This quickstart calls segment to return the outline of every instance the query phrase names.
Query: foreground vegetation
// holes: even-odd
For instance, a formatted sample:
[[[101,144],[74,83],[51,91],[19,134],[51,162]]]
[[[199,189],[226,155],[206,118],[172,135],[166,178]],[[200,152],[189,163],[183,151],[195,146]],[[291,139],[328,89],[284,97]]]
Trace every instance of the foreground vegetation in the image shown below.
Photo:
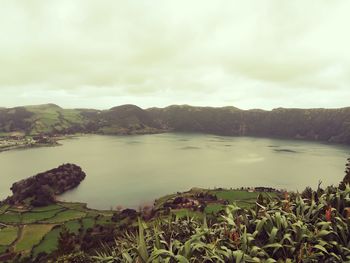
[[[143,207],[138,211],[130,209],[107,211],[88,209],[85,204],[59,202],[46,206],[38,207],[3,204],[0,208],[0,260],[7,260],[23,262],[45,262],[67,252],[80,251],[93,256],[97,248],[102,244],[114,245],[115,236],[124,234],[125,229],[133,230],[137,229],[138,217],[152,224],[155,219],[184,218],[190,216],[201,222],[206,217],[213,219],[226,207],[222,203],[240,202],[247,206],[252,206],[257,198],[262,193],[254,192],[249,193],[245,190],[227,190],[223,189],[217,190],[193,189],[187,192],[169,195],[156,200],[154,207]],[[211,196],[210,203],[201,202],[203,209],[199,211],[198,207],[181,207],[184,203],[178,203],[179,207],[175,207],[171,210],[166,206],[177,198],[183,200],[202,200]],[[276,196],[275,192],[270,195]],[[267,193],[262,195],[267,197]]]
[[[88,209],[85,204],[57,202],[44,206],[34,206],[25,200],[15,204],[4,202],[0,205],[0,261],[7,262],[153,262],[334,262],[350,262],[350,158],[346,167],[346,175],[338,187],[330,186],[325,189],[319,188],[315,191],[308,187],[301,193],[282,193],[270,188],[240,189],[218,189],[214,190],[194,189],[187,192],[168,195],[156,200],[154,206],[144,207],[136,211],[132,209],[121,209],[106,211]]]
[[[99,250],[91,260],[98,262],[278,262],[348,262],[350,258],[350,226],[349,222],[350,188],[348,187],[343,191],[333,187],[329,187],[324,191],[314,192],[312,199],[306,199],[299,195],[292,197],[287,196],[284,200],[263,199],[252,209],[243,209],[232,204],[226,208],[225,214],[207,222],[205,217],[202,222],[192,218],[173,218],[162,220],[157,220],[148,224],[139,221],[138,232],[126,231],[123,236],[117,237],[114,246],[107,246]]]
[[[311,191],[307,190],[300,194],[286,194],[281,198],[274,194],[258,193],[250,193],[238,190],[211,190],[210,193],[228,197],[228,204],[215,211],[195,211],[191,208],[175,209],[168,213],[165,204],[177,197],[194,196],[199,194],[199,189],[176,195],[167,196],[158,200],[158,214],[150,216],[147,210],[126,214],[121,211],[101,211],[89,209],[78,203],[60,203],[27,211],[20,211],[14,207],[1,207],[0,221],[2,226],[0,233],[0,248],[13,254],[8,259],[17,262],[317,262],[345,262],[350,260],[350,187],[346,186],[343,191],[336,187],[329,187],[324,190]],[[237,198],[243,198],[250,201],[254,194],[256,202],[244,208],[236,205]],[[201,190],[201,193],[208,194],[208,190]]]

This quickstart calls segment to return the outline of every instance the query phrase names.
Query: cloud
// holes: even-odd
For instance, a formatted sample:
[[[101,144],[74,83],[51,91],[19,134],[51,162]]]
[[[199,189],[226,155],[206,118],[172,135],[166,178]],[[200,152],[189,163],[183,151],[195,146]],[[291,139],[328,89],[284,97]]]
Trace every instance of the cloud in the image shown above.
[[[350,37],[348,33],[350,1],[301,1],[251,0],[241,1],[226,0],[214,1],[184,0],[172,1],[168,0],[142,1],[103,0],[99,1],[81,0],[24,1],[16,0],[3,0],[0,12],[0,80],[0,106],[53,102],[70,107],[92,107],[103,108],[125,103],[134,103],[144,107],[181,103],[217,106],[232,105],[244,108],[303,107],[339,107],[348,105],[344,98],[350,96],[350,50]]]

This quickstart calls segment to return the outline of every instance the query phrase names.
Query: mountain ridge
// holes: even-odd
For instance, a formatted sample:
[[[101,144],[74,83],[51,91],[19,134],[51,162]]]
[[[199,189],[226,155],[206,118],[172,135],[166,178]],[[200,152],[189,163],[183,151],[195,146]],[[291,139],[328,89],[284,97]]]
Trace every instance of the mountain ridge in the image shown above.
[[[144,109],[132,104],[118,105],[107,110],[87,109],[65,109],[55,104],[45,104],[8,108],[0,108],[0,133],[21,132],[27,135],[46,134],[63,134],[86,133],[111,134],[146,134],[172,131],[179,132],[191,132],[208,133],[231,136],[249,136],[298,139],[321,141],[350,144],[350,107],[334,109],[318,108],[305,109],[291,108],[278,108],[270,110],[253,109],[243,110],[232,106],[220,107],[203,107],[187,105],[171,105],[163,108],[153,107]]]

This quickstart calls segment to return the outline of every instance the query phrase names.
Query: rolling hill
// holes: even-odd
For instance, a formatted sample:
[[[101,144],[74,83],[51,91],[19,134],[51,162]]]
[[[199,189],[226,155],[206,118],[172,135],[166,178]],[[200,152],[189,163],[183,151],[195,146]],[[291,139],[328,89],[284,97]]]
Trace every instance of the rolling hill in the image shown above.
[[[185,105],[174,105],[163,108],[156,108],[142,109],[134,105],[125,105],[114,107],[108,110],[82,109],[64,109],[54,104],[41,105],[10,108],[0,108],[0,134],[6,134],[10,132],[20,132],[28,135],[43,134],[72,134],[80,132],[85,133],[114,134],[146,134],[170,131],[183,132],[196,132],[232,136],[246,136],[269,137],[314,140],[350,144],[350,107],[337,109],[290,109],[280,108],[269,111],[256,109],[252,110],[243,110],[233,107],[214,108],[210,107],[196,107]]]

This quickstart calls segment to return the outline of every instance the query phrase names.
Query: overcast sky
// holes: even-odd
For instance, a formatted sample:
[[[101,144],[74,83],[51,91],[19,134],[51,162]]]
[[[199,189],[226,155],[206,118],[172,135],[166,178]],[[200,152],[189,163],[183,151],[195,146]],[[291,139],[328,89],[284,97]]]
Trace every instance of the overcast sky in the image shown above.
[[[246,109],[250,108],[301,107],[337,107],[350,106],[350,1],[346,0],[268,0],[242,1],[226,0],[110,0],[41,0],[2,0],[0,11],[0,107],[46,103],[50,102],[66,107],[110,108],[117,105],[130,103],[145,107],[184,104],[207,106],[219,106],[230,105]]]

